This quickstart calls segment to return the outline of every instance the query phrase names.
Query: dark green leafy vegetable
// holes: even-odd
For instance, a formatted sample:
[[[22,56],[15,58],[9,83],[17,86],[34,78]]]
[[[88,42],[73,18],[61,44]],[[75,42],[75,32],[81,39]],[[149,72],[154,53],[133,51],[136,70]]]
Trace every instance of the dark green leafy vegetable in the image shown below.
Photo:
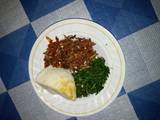
[[[73,73],[73,76],[75,81],[77,97],[81,97],[83,96],[85,97],[89,95],[90,94],[94,94],[94,93],[98,94],[104,87],[104,85],[107,79],[110,72],[109,67],[107,66],[105,66],[105,62],[104,58],[97,58],[93,59],[91,63],[89,68],[86,68]]]

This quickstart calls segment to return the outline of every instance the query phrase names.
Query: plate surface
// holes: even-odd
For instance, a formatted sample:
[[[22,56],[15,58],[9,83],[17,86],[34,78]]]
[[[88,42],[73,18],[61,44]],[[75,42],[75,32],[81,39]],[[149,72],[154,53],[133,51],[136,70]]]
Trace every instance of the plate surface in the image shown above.
[[[66,115],[77,116],[81,116],[90,115],[100,111],[101,110],[108,106],[116,97],[119,93],[122,87],[124,79],[125,73],[125,62],[123,54],[121,49],[116,39],[112,36],[110,32],[108,31],[103,27],[98,24],[88,20],[80,19],[68,19],[56,23],[52,25],[42,32],[41,34],[36,41],[32,48],[29,60],[29,73],[31,81],[32,84],[37,94],[44,103],[56,111]],[[58,36],[59,38],[63,38],[63,35],[76,35],[80,37],[84,37],[91,38],[92,41],[96,43],[95,47],[94,47],[100,56],[104,57],[106,61],[106,65],[108,65],[110,69],[110,73],[111,72],[103,90],[98,94],[96,95],[91,95],[88,97],[81,98],[76,100],[77,101],[71,101],[66,99],[61,96],[56,94],[52,94],[35,83],[35,79],[37,75],[44,67],[44,62],[43,60],[44,56],[43,52],[46,50],[48,42],[47,41],[45,37],[48,36],[51,38],[55,38],[55,36]]]

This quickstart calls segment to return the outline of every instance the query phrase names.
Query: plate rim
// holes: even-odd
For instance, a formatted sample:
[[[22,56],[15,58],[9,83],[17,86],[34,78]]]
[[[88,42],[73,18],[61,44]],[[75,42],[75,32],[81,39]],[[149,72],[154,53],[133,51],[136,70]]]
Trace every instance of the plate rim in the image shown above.
[[[120,91],[123,86],[125,75],[125,71],[126,67],[125,62],[125,58],[119,43],[116,39],[113,34],[104,27],[98,23],[94,21],[82,18],[71,18],[69,19],[64,19],[56,22],[44,28],[44,30],[40,32],[36,39],[35,43],[34,43],[30,52],[28,65],[29,67],[28,66],[29,76],[30,80],[34,90],[38,96],[45,104],[46,105],[57,112],[62,114],[74,116],[76,115],[77,116],[86,116],[91,115],[95,113],[99,112],[105,108],[113,102],[118,95]],[[88,22],[89,24],[93,24],[97,26],[95,27],[100,27],[100,29],[96,29],[102,32],[102,30],[104,34],[107,35],[115,46],[119,48],[118,49],[120,60],[122,64],[122,73],[120,81],[119,79],[119,84],[117,88],[117,91],[116,89],[114,93],[113,91],[113,95],[108,102],[107,102],[100,107],[96,109],[94,109],[94,111],[82,113],[72,113],[61,111],[55,107],[54,108],[49,105],[50,104],[45,103],[45,99],[44,101],[43,98],[41,98],[37,92],[33,82],[34,81],[31,76],[32,76],[31,69],[32,66],[31,62],[33,54],[33,51],[35,51],[35,47],[39,42],[38,43],[38,38],[48,29],[56,24],[63,22],[65,22],[66,21],[75,21]]]

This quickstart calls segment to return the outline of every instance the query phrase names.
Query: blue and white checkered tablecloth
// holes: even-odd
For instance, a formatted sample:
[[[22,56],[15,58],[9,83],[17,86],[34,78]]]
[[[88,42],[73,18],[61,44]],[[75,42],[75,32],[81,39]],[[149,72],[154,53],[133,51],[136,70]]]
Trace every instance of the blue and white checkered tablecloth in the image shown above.
[[[160,0],[19,0],[0,0],[0,120],[75,120],[138,120],[160,120],[160,21]],[[28,58],[32,47],[38,35],[48,26],[60,20],[66,19],[69,18],[83,18],[92,20],[102,25],[110,31],[117,39],[124,53],[126,61],[126,75],[123,87],[119,95],[113,103],[102,111],[91,116],[81,117],[65,116],[54,111],[47,107],[38,97],[32,87],[28,73]]]

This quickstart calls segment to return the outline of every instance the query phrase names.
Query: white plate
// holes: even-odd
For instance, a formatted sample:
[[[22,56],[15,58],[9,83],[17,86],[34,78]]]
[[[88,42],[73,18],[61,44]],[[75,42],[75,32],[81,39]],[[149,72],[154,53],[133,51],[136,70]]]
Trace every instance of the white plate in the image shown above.
[[[108,106],[116,97],[120,91],[122,87],[124,79],[125,73],[125,62],[123,54],[119,45],[117,41],[112,35],[112,34],[103,27],[98,24],[91,21],[86,20],[82,19],[67,19],[69,20],[64,20],[56,23],[47,28],[45,31],[43,31],[36,41],[31,51],[30,57],[29,60],[29,73],[32,84],[37,94],[44,103],[54,110],[63,114],[74,116],[81,116],[90,115],[100,111],[101,110]],[[59,95],[53,94],[52,94],[35,83],[35,79],[39,71],[40,72],[44,67],[44,63],[43,59],[44,57],[43,52],[46,50],[48,42],[45,38],[47,35],[51,38],[55,38],[55,36],[58,36],[59,38],[63,38],[63,35],[73,35],[75,34],[80,37],[84,37],[91,38],[96,44],[95,48],[98,53],[105,58],[106,62],[106,65],[110,66],[109,67],[111,72],[103,90],[97,95],[91,95],[91,96],[78,99],[75,101],[68,100]]]

